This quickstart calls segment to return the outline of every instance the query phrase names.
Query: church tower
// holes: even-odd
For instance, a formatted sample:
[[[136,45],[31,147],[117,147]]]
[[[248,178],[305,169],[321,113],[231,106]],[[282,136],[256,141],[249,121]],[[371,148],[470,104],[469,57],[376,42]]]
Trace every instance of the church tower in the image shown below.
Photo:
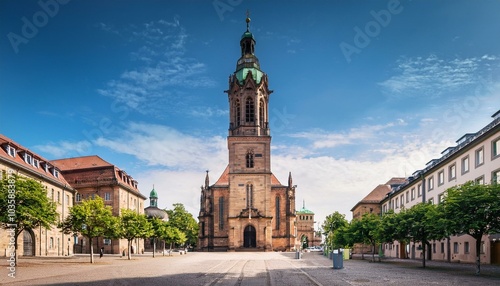
[[[201,186],[199,250],[216,251],[233,251],[254,249],[264,251],[280,250],[286,251],[295,247],[296,240],[295,215],[295,188],[292,183],[290,174],[288,186],[282,185],[271,171],[271,140],[269,124],[269,99],[272,92],[268,87],[268,77],[260,68],[259,61],[255,54],[256,41],[250,30],[250,18],[246,18],[246,30],[241,37],[240,44],[241,55],[237,62],[235,71],[229,78],[229,89],[225,91],[228,95],[229,109],[229,127],[227,140],[229,153],[229,164],[215,184],[210,185],[208,170],[205,179],[205,185]]]

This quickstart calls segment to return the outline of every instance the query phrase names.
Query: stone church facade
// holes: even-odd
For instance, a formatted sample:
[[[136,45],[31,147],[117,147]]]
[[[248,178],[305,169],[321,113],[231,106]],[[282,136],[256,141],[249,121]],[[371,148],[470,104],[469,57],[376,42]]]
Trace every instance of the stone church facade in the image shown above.
[[[295,190],[290,173],[287,186],[282,184],[271,172],[271,140],[269,124],[269,99],[272,92],[268,87],[268,77],[260,68],[260,64],[254,52],[256,42],[248,27],[251,19],[247,18],[247,29],[240,38],[241,56],[237,63],[236,71],[229,77],[229,89],[225,91],[228,95],[230,115],[229,132],[227,139],[229,154],[229,163],[221,176],[214,184],[210,185],[208,171],[204,184],[201,188],[201,197],[199,219],[200,226],[198,248],[203,251],[228,251],[247,250],[270,251],[288,251],[295,248],[297,243],[296,237]]]

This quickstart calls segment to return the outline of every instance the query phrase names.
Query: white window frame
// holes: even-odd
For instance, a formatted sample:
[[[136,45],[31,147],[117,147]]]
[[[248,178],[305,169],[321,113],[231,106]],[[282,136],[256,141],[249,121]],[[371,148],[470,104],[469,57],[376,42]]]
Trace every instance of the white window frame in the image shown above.
[[[9,155],[10,156],[15,158],[16,156],[16,149],[13,147],[9,145],[7,145],[7,152]]]
[[[442,170],[438,172],[438,186],[440,186],[444,184],[445,176],[444,174],[444,170]]]
[[[475,151],[475,166],[476,168],[482,166],[484,163],[484,147],[481,147]]]
[[[450,165],[448,169],[449,171],[449,181],[455,180],[456,178],[456,165],[455,163],[451,165]]]
[[[470,159],[468,155],[461,159],[461,170],[462,174],[468,173],[470,170]]]
[[[492,144],[491,148],[492,152],[492,160],[493,160],[500,157],[500,137],[497,138],[493,140],[492,139]]]

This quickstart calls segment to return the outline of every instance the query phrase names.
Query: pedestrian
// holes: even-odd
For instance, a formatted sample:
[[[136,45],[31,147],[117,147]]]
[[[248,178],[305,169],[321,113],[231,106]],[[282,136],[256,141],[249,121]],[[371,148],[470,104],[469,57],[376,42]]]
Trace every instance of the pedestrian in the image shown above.
[[[101,247],[100,250],[100,258],[102,258],[104,253],[104,247]]]

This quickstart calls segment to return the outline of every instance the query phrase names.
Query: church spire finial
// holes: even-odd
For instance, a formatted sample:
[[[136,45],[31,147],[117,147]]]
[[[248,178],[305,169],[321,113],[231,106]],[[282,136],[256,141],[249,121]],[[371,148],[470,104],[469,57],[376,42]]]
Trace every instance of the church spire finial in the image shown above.
[[[303,201],[303,209],[305,209],[305,198]]]
[[[206,170],[205,186],[207,189],[209,185],[209,170]]]
[[[247,26],[247,32],[249,32],[249,25],[251,20],[250,17],[250,13],[248,9],[247,8],[246,16],[247,16],[246,20]]]

